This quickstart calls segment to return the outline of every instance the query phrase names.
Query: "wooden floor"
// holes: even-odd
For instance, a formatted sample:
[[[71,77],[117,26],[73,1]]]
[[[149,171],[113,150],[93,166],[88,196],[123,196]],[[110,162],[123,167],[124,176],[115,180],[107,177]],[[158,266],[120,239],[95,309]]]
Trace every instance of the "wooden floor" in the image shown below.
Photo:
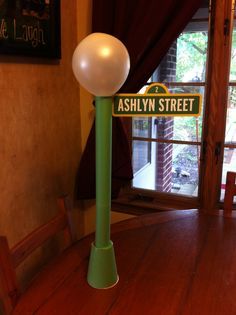
[[[86,277],[90,244],[94,236],[86,238],[64,253],[60,259],[56,259],[34,282],[32,287],[16,307],[14,314],[21,314],[74,315],[78,314],[89,315],[181,315],[236,315],[236,219],[199,214],[196,210],[155,214],[136,218],[113,226],[112,238],[116,254],[117,266],[120,280],[114,288],[105,290],[92,289],[86,282]]]

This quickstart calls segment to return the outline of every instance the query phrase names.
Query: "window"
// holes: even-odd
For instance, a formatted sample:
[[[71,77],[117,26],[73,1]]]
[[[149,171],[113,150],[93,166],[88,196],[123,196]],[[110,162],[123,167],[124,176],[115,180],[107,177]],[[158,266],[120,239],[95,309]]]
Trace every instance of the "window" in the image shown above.
[[[234,3],[230,0],[223,0],[210,3],[203,1],[201,6],[183,32],[173,44],[152,76],[150,80],[154,82],[163,82],[171,92],[186,93],[202,93],[204,102],[200,118],[171,117],[134,118],[132,124],[132,132],[131,139],[134,170],[134,178],[128,193],[128,201],[138,206],[162,209],[200,207],[207,211],[213,211],[220,206],[220,197],[224,197],[225,178],[227,170],[236,171],[236,52],[236,27],[232,33]]]
[[[159,192],[163,192],[193,196],[198,196],[199,174],[199,167],[202,126],[202,115],[198,118],[179,117],[143,118],[133,118],[132,138],[133,158],[134,175],[133,188],[149,189]],[[172,45],[167,54],[151,78],[150,82],[162,82],[168,87],[170,92],[177,93],[199,93],[204,94],[207,54],[208,32],[208,7],[199,9],[192,20],[177,40]],[[142,168],[137,165],[146,166]],[[136,131],[139,125],[139,132]]]

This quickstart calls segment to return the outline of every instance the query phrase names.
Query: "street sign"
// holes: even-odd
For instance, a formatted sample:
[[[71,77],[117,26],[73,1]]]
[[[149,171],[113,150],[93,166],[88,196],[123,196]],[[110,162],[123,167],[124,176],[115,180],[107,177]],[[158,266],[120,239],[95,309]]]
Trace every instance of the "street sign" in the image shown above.
[[[114,96],[113,111],[113,116],[123,116],[121,117],[130,116],[199,116],[201,112],[202,97],[201,94],[173,94],[168,91],[167,87],[162,84],[158,83],[152,83],[146,90],[144,94],[117,94]]]

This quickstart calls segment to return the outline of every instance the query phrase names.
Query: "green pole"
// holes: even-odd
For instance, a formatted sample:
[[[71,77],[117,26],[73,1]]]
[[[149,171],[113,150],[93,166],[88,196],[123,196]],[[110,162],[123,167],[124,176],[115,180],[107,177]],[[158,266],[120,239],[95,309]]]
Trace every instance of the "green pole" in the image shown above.
[[[96,247],[105,247],[109,245],[110,239],[110,218],[111,196],[111,167],[112,133],[112,97],[96,97],[96,215],[96,234],[95,243]]]
[[[92,246],[91,251],[88,272],[88,282],[92,287],[99,288],[107,288],[116,284],[118,280],[114,250],[112,241],[110,239],[110,219],[111,197],[111,162],[112,140],[112,97],[96,97],[96,114],[95,118],[96,128],[96,227],[95,242]]]

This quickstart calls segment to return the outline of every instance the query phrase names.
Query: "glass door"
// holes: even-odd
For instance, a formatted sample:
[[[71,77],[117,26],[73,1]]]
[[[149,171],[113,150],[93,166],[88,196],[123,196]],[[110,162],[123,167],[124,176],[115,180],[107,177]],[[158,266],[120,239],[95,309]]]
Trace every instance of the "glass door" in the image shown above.
[[[228,171],[236,172],[236,26],[234,22],[234,26],[232,34],[231,55],[230,71],[228,91],[228,97],[226,117],[225,137],[224,142],[224,149],[223,164],[221,186],[221,193],[220,198],[222,202],[224,199],[225,192],[226,176]],[[235,17],[236,18],[234,14],[234,20],[235,22]],[[234,199],[236,204],[236,197],[235,199]]]

